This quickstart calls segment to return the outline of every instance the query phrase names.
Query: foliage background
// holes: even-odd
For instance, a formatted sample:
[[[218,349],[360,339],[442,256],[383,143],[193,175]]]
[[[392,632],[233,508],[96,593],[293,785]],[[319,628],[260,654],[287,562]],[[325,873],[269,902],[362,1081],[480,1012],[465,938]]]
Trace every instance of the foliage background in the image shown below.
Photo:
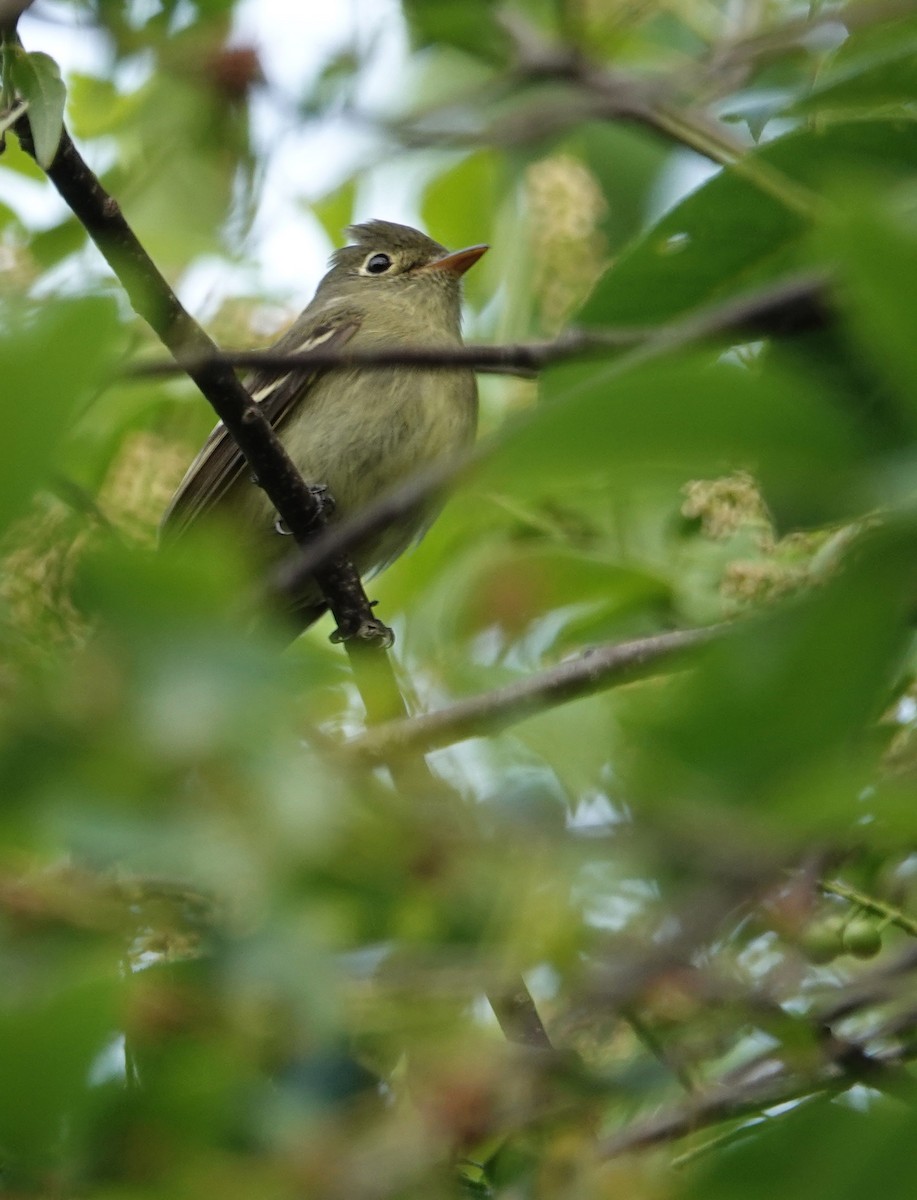
[[[158,551],[156,520],[213,417],[187,381],[130,378],[129,365],[161,353],[71,216],[43,225],[25,204],[0,207],[2,340],[0,768],[5,801],[0,816],[0,1170],[10,1194],[126,1196],[531,1197],[911,1196],[915,926],[913,618],[917,231],[917,21],[908,4],[526,2],[405,0],[403,62],[382,82],[369,18],[297,92],[279,89],[235,30],[232,2],[60,1],[22,21],[26,51],[41,52],[44,21],[105,45],[98,70],[67,75],[67,125],[159,265],[200,307],[221,345],[262,345],[307,297],[264,286],[254,261],[270,190],[272,149],[252,120],[265,105],[293,130],[349,130],[354,162],[302,209],[335,242],[353,216],[413,218],[450,247],[487,240],[493,249],[468,278],[469,335],[484,342],[551,338],[567,328],[649,330],[645,346],[548,367],[539,382],[482,376],[484,457],[420,547],[371,587],[396,632],[398,677],[415,713],[534,674],[591,645],[728,620],[730,629],[668,676],[601,691],[429,755],[444,792],[402,766],[393,778],[346,748],[364,721],[346,660],[323,624],[283,655],[273,632],[247,632],[253,581],[229,544],[211,539]],[[704,336],[682,320],[798,274],[831,281],[824,317],[786,337]],[[483,997],[524,973],[555,1051],[507,1044]],[[9,133],[0,171],[40,183],[43,174]],[[397,181],[398,213],[365,207],[385,202],[385,180]]]

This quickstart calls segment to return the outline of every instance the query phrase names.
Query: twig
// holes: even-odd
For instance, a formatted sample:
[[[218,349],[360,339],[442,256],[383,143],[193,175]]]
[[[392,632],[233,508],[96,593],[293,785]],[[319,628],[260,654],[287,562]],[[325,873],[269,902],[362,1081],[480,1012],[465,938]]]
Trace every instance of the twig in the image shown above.
[[[568,359],[604,354],[610,350],[627,348],[642,343],[652,334],[652,330],[636,328],[606,331],[572,331],[554,340],[491,346],[473,344],[441,347],[398,345],[381,346],[368,350],[316,350],[300,353],[279,353],[271,350],[261,351],[222,352],[220,356],[224,362],[236,367],[311,371],[317,368],[350,367],[377,369],[400,365],[437,369],[471,366],[479,370],[532,376],[545,367]],[[135,377],[152,377],[173,374],[182,369],[181,364],[166,361],[133,365],[127,373]]]
[[[857,1083],[864,1083],[912,1102],[916,1088],[912,1076],[902,1068],[912,1054],[906,1045],[870,1055],[862,1045],[830,1034],[831,1027],[846,1017],[889,999],[891,982],[917,968],[917,948],[912,947],[892,962],[879,967],[847,989],[847,996],[809,1017],[814,1028],[828,1033],[820,1039],[825,1060],[819,1070],[805,1073],[791,1071],[775,1055],[763,1056],[746,1065],[744,1076],[734,1082],[721,1083],[706,1094],[648,1118],[635,1121],[601,1143],[600,1157],[607,1158],[675,1140],[709,1126],[742,1118],[808,1096],[827,1096],[845,1091]]]
[[[822,892],[835,895],[847,900],[860,909],[868,912],[882,919],[884,923],[895,925],[911,936],[917,938],[917,919],[905,913],[899,908],[850,886],[839,880],[819,880],[817,885]]]
[[[645,676],[663,668],[670,669],[678,655],[720,636],[729,627],[716,626],[698,629],[674,631],[631,641],[593,648],[572,659],[504,687],[460,701],[441,710],[373,727],[347,743],[348,748],[372,761],[408,751],[429,751],[472,737],[492,734],[524,719],[548,705],[564,703]]]
[[[903,1065],[908,1056],[903,1050],[872,1056],[855,1043],[839,1042],[825,1050],[829,1060],[820,1070],[801,1074],[781,1067],[777,1059],[771,1060],[775,1070],[773,1074],[728,1087],[714,1087],[706,1096],[696,1097],[645,1120],[635,1121],[599,1144],[598,1154],[602,1160],[673,1141],[712,1125],[741,1119],[806,1097],[827,1096],[843,1092],[860,1082],[893,1094],[913,1096],[914,1084]]]
[[[853,1081],[838,1075],[836,1068],[831,1068],[832,1074],[805,1078],[783,1073],[776,1077],[731,1088],[716,1089],[711,1094],[674,1107],[646,1120],[636,1121],[601,1142],[598,1149],[599,1158],[608,1159],[630,1152],[677,1140],[701,1129],[730,1120],[738,1120],[779,1104],[788,1103],[814,1093],[846,1090]]]
[[[584,121],[596,119],[636,124],[731,170],[790,209],[808,218],[816,212],[819,201],[814,193],[759,156],[748,156],[748,145],[711,114],[691,103],[671,79],[646,77],[607,68],[589,58],[578,46],[544,40],[526,19],[512,13],[500,19],[515,43],[516,62],[505,78],[508,84],[524,85],[544,81],[568,86],[562,101],[553,95],[548,103],[539,100],[481,128],[453,130],[423,127],[433,113],[388,127],[405,145],[515,145],[544,140]]]
[[[841,26],[849,32],[914,14],[913,0],[854,0],[841,6],[810,10],[806,15],[790,19],[775,27],[718,43],[693,74],[709,84],[716,85],[717,95],[725,88],[736,90],[752,68],[796,46],[801,46],[826,27]]]
[[[532,375],[552,365],[648,346],[661,347],[735,332],[748,337],[792,336],[824,328],[832,319],[828,279],[824,274],[811,272],[794,274],[721,303],[706,306],[662,326],[570,330],[555,339],[493,346],[471,344],[455,347],[383,346],[368,350],[317,350],[292,354],[273,351],[210,352],[199,356],[185,352],[180,362],[162,361],[132,365],[128,376],[151,377],[180,373],[189,367],[201,368],[212,363],[215,357],[229,366],[309,372],[317,368],[354,367],[369,369],[404,365],[443,370],[466,366],[501,373]]]

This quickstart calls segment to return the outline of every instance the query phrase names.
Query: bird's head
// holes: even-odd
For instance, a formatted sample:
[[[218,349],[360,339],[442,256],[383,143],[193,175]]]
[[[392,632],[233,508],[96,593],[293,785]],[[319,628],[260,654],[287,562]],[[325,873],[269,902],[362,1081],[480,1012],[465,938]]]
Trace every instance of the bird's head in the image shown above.
[[[350,226],[347,232],[353,242],[333,253],[330,269],[320,285],[319,296],[324,292],[353,297],[382,293],[395,298],[420,289],[427,295],[446,293],[458,304],[462,276],[489,248],[485,245],[477,245],[452,252],[414,228],[381,219]]]

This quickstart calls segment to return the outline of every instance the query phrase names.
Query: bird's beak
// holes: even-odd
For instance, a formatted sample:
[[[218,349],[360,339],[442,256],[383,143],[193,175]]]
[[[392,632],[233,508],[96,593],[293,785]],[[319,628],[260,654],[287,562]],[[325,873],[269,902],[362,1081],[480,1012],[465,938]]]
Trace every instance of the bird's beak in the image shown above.
[[[489,248],[486,244],[472,246],[446,255],[423,265],[419,270],[424,271],[443,271],[457,278],[461,277],[466,271],[478,261]]]

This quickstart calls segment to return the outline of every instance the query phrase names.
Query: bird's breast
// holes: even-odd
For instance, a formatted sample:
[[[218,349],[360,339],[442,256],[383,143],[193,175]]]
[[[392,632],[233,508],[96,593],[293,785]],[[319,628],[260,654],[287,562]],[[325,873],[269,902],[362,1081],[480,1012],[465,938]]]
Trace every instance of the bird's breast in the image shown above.
[[[290,455],[309,482],[328,484],[340,512],[349,512],[368,504],[379,494],[410,476],[417,469],[465,447],[474,437],[476,422],[476,387],[472,372],[437,372],[400,369],[356,372],[336,385],[332,375],[320,381],[312,398],[289,420],[282,434]]]

